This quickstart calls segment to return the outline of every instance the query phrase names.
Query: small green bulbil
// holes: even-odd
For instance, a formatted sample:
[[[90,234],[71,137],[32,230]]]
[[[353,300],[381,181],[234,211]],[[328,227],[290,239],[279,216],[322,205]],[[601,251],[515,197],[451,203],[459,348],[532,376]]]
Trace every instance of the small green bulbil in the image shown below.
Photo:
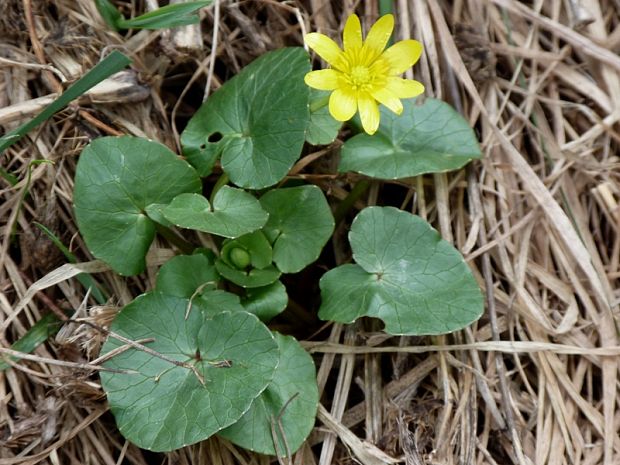
[[[240,270],[244,270],[250,265],[251,261],[251,257],[249,253],[245,249],[238,247],[234,247],[229,253],[229,260],[234,267]]]

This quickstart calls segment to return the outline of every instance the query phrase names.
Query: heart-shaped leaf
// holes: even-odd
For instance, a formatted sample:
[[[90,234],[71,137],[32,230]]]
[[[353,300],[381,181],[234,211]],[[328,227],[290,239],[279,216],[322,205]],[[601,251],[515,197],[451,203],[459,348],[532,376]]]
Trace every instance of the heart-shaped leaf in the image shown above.
[[[349,323],[362,316],[371,316],[384,320],[386,332],[393,334],[409,334],[420,335],[448,333],[465,327],[480,317],[483,310],[482,294],[469,268],[460,254],[451,244],[441,239],[437,231],[421,218],[391,207],[368,207],[358,214],[351,227],[349,237],[356,265],[344,265],[327,272],[320,281],[323,302],[319,312],[319,318],[345,323]]]
[[[205,254],[196,254],[194,255],[183,255],[172,258],[162,266],[157,275],[156,290],[164,294],[184,298],[189,298],[193,297],[195,292],[200,289],[205,290],[216,288],[219,280],[219,275],[216,270],[212,261]]]
[[[263,322],[267,322],[283,311],[284,311],[288,303],[288,297],[285,286],[278,280],[272,284],[264,287],[254,288],[247,289],[245,298],[242,298],[241,303],[245,310],[258,316]]]
[[[119,429],[126,438],[140,447],[156,451],[168,451],[201,441],[237,421],[270,383],[279,360],[278,346],[271,332],[257,317],[245,312],[223,312],[212,314],[199,298],[194,301],[192,310],[185,319],[188,300],[155,292],[139,297],[120,312],[110,328],[112,332],[135,341],[144,340],[153,341],[143,343],[149,352],[132,347],[115,355],[103,365],[118,372],[101,372],[101,381]],[[102,349],[105,354],[126,344],[110,336]]]
[[[245,191],[227,186],[223,186],[216,194],[212,206],[206,198],[198,194],[183,194],[175,197],[169,205],[163,211],[165,218],[179,227],[201,231],[231,238],[235,238],[259,229],[267,222],[268,214],[262,209],[258,200],[253,196]]]
[[[259,453],[283,456],[287,455],[283,435],[291,453],[296,451],[302,444],[313,428],[319,399],[316,378],[316,371],[312,358],[293,337],[275,334],[281,354],[281,359],[272,381],[267,388],[253,403],[249,411],[231,426],[221,431],[219,435],[242,447]],[[275,432],[278,447],[277,452],[274,446],[274,433]]]
[[[303,76],[310,70],[309,57],[301,47],[281,49],[264,54],[245,68],[211,95],[189,122],[181,137],[184,153],[190,163],[196,167],[202,176],[209,174],[217,158],[221,155],[222,167],[236,185],[251,189],[259,189],[273,185],[283,178],[298,158],[305,140],[305,132],[309,121],[308,98],[308,88],[303,81]]]
[[[179,194],[199,191],[202,185],[195,170],[166,147],[156,142],[129,136],[99,138],[90,143],[81,153],[76,172],[74,194],[74,209],[80,232],[93,255],[109,264],[114,270],[123,275],[138,274],[144,270],[146,253],[155,235],[155,225],[146,212],[151,204],[168,203]]]
[[[329,206],[321,189],[315,186],[304,186],[271,190],[261,197],[260,202],[262,206],[269,214],[269,218],[263,230],[273,245],[273,258],[278,268],[285,273],[296,273],[317,259],[323,247],[332,234],[334,227],[334,220]]]
[[[404,109],[400,117],[381,105],[381,122],[377,133],[372,136],[362,133],[346,141],[342,148],[339,172],[353,171],[377,178],[386,179],[397,179],[415,176],[425,173],[444,172],[460,168],[473,159],[481,158],[481,154],[477,138],[466,120],[448,104],[440,100],[427,98],[422,105],[415,105],[415,99],[403,100]]]

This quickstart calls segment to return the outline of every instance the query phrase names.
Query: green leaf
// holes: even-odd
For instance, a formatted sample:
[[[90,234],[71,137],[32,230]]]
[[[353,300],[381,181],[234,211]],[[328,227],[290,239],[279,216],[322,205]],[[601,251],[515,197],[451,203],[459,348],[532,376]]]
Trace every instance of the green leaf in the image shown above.
[[[122,17],[116,21],[116,25],[118,29],[161,29],[177,27],[200,23],[200,17],[196,13],[202,8],[211,4],[211,0],[208,1],[192,1],[168,5],[131,19],[126,19]]]
[[[206,314],[211,315],[225,311],[230,312],[245,312],[245,308],[241,305],[239,296],[222,290],[217,289],[215,290],[210,290],[201,294],[197,299],[201,307],[209,310],[206,310]]]
[[[209,309],[209,314],[225,311],[245,311],[245,308],[241,305],[239,296],[216,288],[220,281],[220,277],[214,266],[214,260],[202,253],[197,253],[193,255],[183,255],[175,257],[164,264],[157,275],[156,290],[160,293],[181,298],[192,299],[192,309],[195,302],[199,302],[200,307]]]
[[[122,15],[114,5],[108,0],[95,0],[95,4],[97,9],[104,20],[109,27],[116,31],[119,29],[118,25],[119,21],[124,19]]]
[[[397,179],[415,176],[425,173],[444,172],[460,168],[473,159],[481,158],[481,154],[477,138],[466,120],[448,104],[439,100],[427,98],[422,105],[415,105],[415,99],[403,100],[404,110],[400,117],[381,105],[381,123],[376,135],[359,134],[345,142],[342,148],[339,172],[355,171],[372,177],[384,179]]]
[[[167,204],[150,204],[145,208],[145,212],[148,217],[154,222],[163,226],[167,228],[171,228],[175,226],[165,218],[163,214],[163,210],[167,207]]]
[[[301,153],[309,120],[308,99],[308,88],[303,81],[303,77],[310,69],[309,57],[304,50],[296,47],[277,50],[263,55],[250,64],[211,95],[189,122],[181,137],[184,155],[198,170],[201,176],[208,175],[218,157],[222,156],[222,167],[236,185],[251,189],[259,189],[273,185],[284,178]]]
[[[131,61],[128,57],[115,50],[72,85],[55,100],[31,120],[0,138],[0,154],[37,126],[48,119],[66,106],[73,100],[77,98],[102,81],[129,65]]]
[[[169,260],[162,266],[157,275],[156,290],[164,294],[184,298],[191,298],[198,289],[212,289],[216,287],[219,280],[219,276],[212,261],[206,256],[202,254],[197,254],[193,255],[183,255],[177,256]]]
[[[331,92],[310,89],[310,122],[306,134],[306,141],[313,145],[326,145],[332,143],[336,138],[343,123],[334,119],[330,114],[327,102]]]
[[[272,265],[262,269],[239,270],[228,265],[219,259],[215,264],[217,270],[221,276],[234,283],[244,288],[254,288],[266,286],[277,281],[281,274],[279,270]]]
[[[221,250],[221,260],[231,267],[239,269],[244,269],[249,266],[260,269],[265,268],[272,264],[272,249],[269,242],[261,231],[254,231],[254,232],[240,237],[236,239],[225,241]],[[234,252],[244,251],[247,256],[247,263],[243,266],[235,260]]]
[[[74,192],[74,207],[78,225],[86,243],[93,255],[109,264],[114,270],[123,275],[131,275],[143,272],[145,265],[145,255],[155,235],[155,225],[145,212],[150,204],[168,203],[179,194],[186,192],[198,192],[201,188],[200,180],[193,168],[163,145],[152,141],[129,136],[99,138],[90,143],[82,152],[77,167]]]
[[[267,388],[252,404],[249,411],[242,416],[235,424],[221,431],[219,435],[242,447],[258,453],[285,456],[286,448],[283,439],[284,435],[291,454],[299,449],[313,428],[319,400],[315,366],[311,357],[294,338],[276,333],[276,339],[281,353],[280,360],[273,379]],[[278,450],[275,449],[272,428],[277,434]]]
[[[101,372],[101,381],[120,432],[129,440],[139,447],[155,451],[168,451],[201,441],[237,421],[272,380],[279,358],[279,350],[272,334],[255,316],[245,312],[221,312],[211,316],[208,308],[202,307],[200,299],[193,301],[193,309],[185,319],[188,300],[159,293],[150,293],[139,297],[119,313],[110,328],[112,332],[135,341],[152,338],[145,346],[166,358],[159,357],[133,347],[116,355],[104,364],[106,368],[116,370],[130,370],[130,372]],[[110,336],[102,349],[102,355],[126,344]]]
[[[246,296],[242,298],[241,303],[247,312],[257,315],[262,321],[266,323],[279,314],[287,307],[288,301],[288,297],[285,286],[279,280],[267,286],[255,288],[250,288],[246,290]]]
[[[260,202],[262,206],[269,214],[269,218],[263,230],[273,244],[273,253],[274,261],[279,269],[285,273],[296,273],[317,259],[322,249],[334,230],[334,220],[322,190],[315,186],[301,186],[297,187],[271,190],[261,197]]]
[[[268,214],[262,209],[258,200],[253,196],[245,191],[227,186],[223,186],[216,194],[212,206],[206,198],[198,194],[183,194],[173,199],[169,206],[162,211],[167,220],[180,227],[206,232],[229,238],[235,238],[259,229],[267,222]]]
[[[43,317],[33,326],[18,340],[10,347],[12,350],[24,353],[31,353],[41,344],[45,342],[51,336],[57,333],[62,323],[55,314],[51,313]],[[0,372],[1,372],[12,367],[7,362],[3,361],[0,355]],[[14,357],[7,357],[14,361],[18,359]]]
[[[15,186],[19,181],[19,179],[14,175],[6,170],[2,167],[0,167],[0,176],[12,186]],[[4,143],[2,138],[0,138],[0,143]],[[0,152],[2,151],[1,149]]]
[[[482,294],[469,268],[460,254],[450,243],[441,239],[437,231],[422,219],[409,213],[390,207],[368,207],[358,214],[351,227],[349,238],[357,266],[351,264],[340,266],[326,273],[320,281],[321,293],[323,302],[319,312],[319,318],[345,323],[349,323],[362,316],[371,316],[384,320],[386,332],[393,334],[409,334],[420,335],[448,333],[463,328],[479,318],[483,310]]]
[[[221,251],[221,256],[215,263],[216,268],[223,277],[244,288],[251,288],[269,285],[279,278],[281,272],[272,265],[272,250],[269,242],[261,231],[256,231],[233,240],[225,241]]]

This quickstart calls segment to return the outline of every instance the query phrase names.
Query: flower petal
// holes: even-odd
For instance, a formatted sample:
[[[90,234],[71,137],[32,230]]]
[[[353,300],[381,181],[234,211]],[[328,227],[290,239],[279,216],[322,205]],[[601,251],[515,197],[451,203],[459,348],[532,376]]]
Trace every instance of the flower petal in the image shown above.
[[[388,108],[393,112],[400,116],[403,110],[403,106],[400,100],[394,93],[389,90],[385,88],[381,88],[371,92],[372,97]]]
[[[388,14],[383,16],[373,25],[368,34],[364,43],[364,47],[369,51],[371,51],[378,56],[384,49],[388,42],[394,27],[394,18],[392,14]]]
[[[389,77],[387,81],[386,88],[388,90],[392,93],[399,98],[410,98],[415,97],[419,95],[424,92],[424,85],[418,81],[412,80],[408,80],[397,77]]]
[[[352,118],[357,109],[357,105],[355,93],[341,89],[336,89],[331,95],[329,101],[329,112],[337,121],[346,121]]]
[[[342,51],[336,43],[326,35],[319,33],[309,33],[304,36],[305,43],[317,53],[320,57],[333,66],[337,68],[342,56]]]
[[[333,69],[324,69],[322,70],[312,71],[306,74],[304,78],[305,83],[310,87],[321,90],[327,90],[327,91],[336,89],[339,85],[339,79],[340,73]]]
[[[390,74],[401,74],[417,62],[421,55],[423,48],[421,43],[415,40],[408,40],[400,41],[388,48],[381,56],[388,61],[390,65]]]
[[[362,48],[362,33],[361,24],[359,18],[355,13],[349,16],[346,22],[343,33],[343,46],[345,51],[356,48]]]
[[[364,131],[370,135],[374,134],[378,128],[380,119],[380,115],[377,103],[374,98],[368,94],[361,94],[358,98],[358,104],[361,121]]]

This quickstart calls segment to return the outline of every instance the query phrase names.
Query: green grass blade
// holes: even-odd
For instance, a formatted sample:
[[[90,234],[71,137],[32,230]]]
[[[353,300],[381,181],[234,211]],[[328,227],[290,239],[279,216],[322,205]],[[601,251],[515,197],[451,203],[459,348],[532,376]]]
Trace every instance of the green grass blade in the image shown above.
[[[102,292],[95,281],[89,274],[81,273],[75,276],[86,290],[91,289],[91,294],[99,304],[103,305],[107,301],[107,297]],[[70,263],[76,263],[77,259],[73,253],[68,249],[52,231],[42,224],[35,222],[34,223],[53,243],[65,256]]]
[[[108,26],[117,31],[118,31],[118,22],[125,19],[115,6],[108,0],[95,0],[95,4],[97,9]]]
[[[4,169],[4,168],[0,167],[0,176],[6,180],[11,186],[15,186],[18,182],[18,178],[16,176],[9,172]]]
[[[117,21],[116,26],[121,29],[159,29],[177,27],[191,24],[195,24],[199,22],[199,16],[195,13],[200,9],[211,4],[211,0],[205,1],[194,1],[185,3],[168,5],[135,18],[129,19],[122,18]]]
[[[53,102],[34,118],[23,125],[0,138],[0,153],[12,145],[33,129],[74,100],[82,95],[90,89],[113,74],[121,70],[132,62],[128,57],[117,51],[114,51],[99,63],[69,88]]]
[[[56,315],[51,313],[42,318],[16,342],[11,345],[11,349],[17,351],[25,353],[31,353],[41,344],[45,342],[49,337],[57,333],[60,327],[60,321]],[[1,372],[11,367],[10,364],[0,359],[0,372]],[[11,361],[16,358],[10,357]]]

